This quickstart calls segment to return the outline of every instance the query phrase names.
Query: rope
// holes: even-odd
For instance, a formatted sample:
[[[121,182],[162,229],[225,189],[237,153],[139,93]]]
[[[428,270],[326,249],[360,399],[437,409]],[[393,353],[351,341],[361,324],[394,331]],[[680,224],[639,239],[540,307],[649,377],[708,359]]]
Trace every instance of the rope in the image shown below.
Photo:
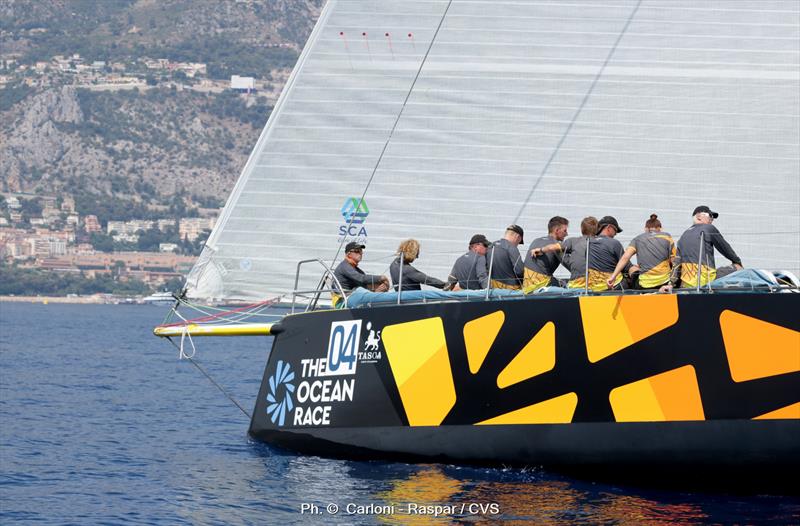
[[[250,413],[229,393],[217,382],[213,378],[205,369],[190,356],[184,355],[181,347],[180,349],[181,356],[191,363],[225,396],[249,419],[251,419]],[[179,347],[173,342],[171,338],[167,338],[170,343],[177,348]]]
[[[627,20],[606,58],[575,113],[557,144],[533,185],[529,193],[512,223],[517,224],[524,210],[550,166],[566,139],[575,123],[593,92],[606,67],[610,61],[620,42],[626,32],[638,10],[643,0],[639,0]]]
[[[282,295],[272,299],[238,308],[222,311],[218,313],[207,313],[197,306],[183,301],[180,303],[207,315],[187,320],[178,314],[177,309],[173,308],[174,312],[182,321],[169,324],[162,324],[162,327],[185,325],[191,323],[200,323],[212,321],[224,321],[232,324],[237,323],[245,323],[241,321],[254,316],[260,316],[279,317],[282,315],[274,314],[260,314],[259,311],[272,306],[280,300]],[[253,309],[248,312],[247,309]],[[225,316],[231,316],[226,318]]]
[[[356,207],[356,211],[362,206],[366,194],[373,180],[375,175],[406,106],[428,57],[433,45],[440,30],[452,3],[452,0],[450,0],[447,5],[444,11],[427,49],[414,78],[382,149]],[[348,236],[343,236],[331,263],[331,268],[334,265]],[[356,217],[354,212],[346,228],[349,229]]]

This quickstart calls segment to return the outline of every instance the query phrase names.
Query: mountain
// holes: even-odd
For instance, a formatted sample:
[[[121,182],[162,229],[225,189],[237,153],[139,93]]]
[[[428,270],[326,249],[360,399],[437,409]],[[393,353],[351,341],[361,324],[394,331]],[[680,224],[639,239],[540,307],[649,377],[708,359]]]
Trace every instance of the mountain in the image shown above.
[[[197,203],[219,205],[234,184],[320,11],[322,0],[202,2],[184,0],[32,1],[6,0],[0,3],[0,78],[6,86],[0,88],[0,190],[45,193],[76,190],[156,205],[168,203],[174,194],[185,194]],[[247,95],[230,91],[230,75],[253,76],[258,90]],[[194,64],[205,65],[199,73],[182,67]]]

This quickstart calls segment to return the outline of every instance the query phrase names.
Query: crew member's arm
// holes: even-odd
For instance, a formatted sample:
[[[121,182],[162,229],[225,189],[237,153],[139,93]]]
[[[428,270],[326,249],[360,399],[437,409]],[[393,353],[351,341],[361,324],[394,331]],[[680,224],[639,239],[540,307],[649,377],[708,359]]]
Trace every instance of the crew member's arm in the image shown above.
[[[626,264],[623,269],[626,274],[630,274],[631,272],[635,272],[639,270],[639,267],[630,263],[630,257],[629,260]],[[615,248],[615,254],[619,260],[624,256],[624,250],[621,243],[617,242]]]
[[[356,268],[348,264],[342,266],[340,270],[345,275],[348,280],[357,286],[366,288],[375,287],[381,287],[384,283],[388,286],[388,280],[385,276],[377,275],[372,275],[359,272]]]
[[[423,284],[438,288],[443,288],[446,283],[436,278],[429,276],[410,265],[403,266],[403,283]]]
[[[725,257],[732,262],[734,267],[740,271],[743,267],[741,263],[741,260],[730,245],[724,238],[720,232],[712,224],[710,229],[711,233],[711,241],[713,246]]]
[[[632,257],[636,252],[635,247],[629,246],[624,252],[611,275],[607,280],[609,288],[613,287],[614,282],[617,277],[628,264]]]
[[[445,291],[453,291],[462,290],[458,282],[457,273],[457,267],[461,258],[457,260],[447,278],[444,288]]]
[[[661,287],[658,292],[665,293],[671,293],[673,289],[678,283],[680,279],[680,275],[681,257],[680,252],[676,253],[673,247],[673,255],[671,258],[672,267],[670,275],[669,282]]]
[[[488,287],[489,282],[489,278],[487,266],[486,257],[479,254],[476,259],[476,272],[480,287],[484,289]]]
[[[534,257],[540,257],[546,253],[553,252],[559,252],[563,249],[561,243],[553,243],[542,247],[538,247],[531,250],[531,255]]]

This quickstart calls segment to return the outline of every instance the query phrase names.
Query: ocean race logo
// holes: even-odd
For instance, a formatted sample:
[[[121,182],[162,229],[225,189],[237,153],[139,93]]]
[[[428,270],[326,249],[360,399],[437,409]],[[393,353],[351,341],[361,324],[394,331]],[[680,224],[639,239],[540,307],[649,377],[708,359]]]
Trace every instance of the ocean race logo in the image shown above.
[[[293,426],[317,426],[330,425],[333,403],[353,401],[356,367],[360,349],[362,320],[332,322],[327,355],[323,358],[301,359],[301,380],[296,391],[297,405],[293,414]]]
[[[340,211],[345,223],[339,226],[339,241],[346,239],[363,243],[367,240],[367,232],[364,224],[370,212],[365,200],[354,197],[348,197],[345,201]]]
[[[277,366],[275,374],[269,378],[269,390],[266,399],[269,404],[266,410],[273,424],[277,422],[278,426],[284,426],[286,414],[291,412],[293,408],[292,394],[295,390],[295,386],[291,382],[296,377],[289,364],[279,360]]]

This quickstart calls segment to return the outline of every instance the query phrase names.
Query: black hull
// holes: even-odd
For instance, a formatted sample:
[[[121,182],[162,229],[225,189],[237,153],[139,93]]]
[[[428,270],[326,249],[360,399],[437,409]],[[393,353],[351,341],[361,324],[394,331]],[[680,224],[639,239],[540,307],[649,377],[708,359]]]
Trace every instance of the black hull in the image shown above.
[[[748,481],[766,489],[776,477],[796,473],[800,464],[800,362],[800,346],[794,349],[800,294],[718,294],[692,296],[649,296],[614,304],[612,298],[569,298],[407,306],[322,312],[286,317],[274,342],[249,430],[252,437],[293,451],[341,458],[388,459],[549,467],[574,472],[680,480],[699,483],[712,479],[731,483]],[[330,362],[332,324],[351,320],[382,330],[377,355],[360,354],[352,374],[325,375],[302,364],[302,359]],[[356,344],[360,353],[377,342],[363,329]],[[764,344],[751,352],[736,336]],[[430,356],[418,364],[406,357],[428,352]],[[445,347],[432,350],[431,338],[441,337]],[[327,421],[314,423],[313,411],[319,417],[327,406]],[[353,392],[335,391],[335,383],[351,385]],[[291,367],[290,380],[282,382],[278,375]],[[610,317],[607,325],[588,317]],[[280,402],[286,407],[281,422]],[[641,319],[642,309],[652,313]]]

